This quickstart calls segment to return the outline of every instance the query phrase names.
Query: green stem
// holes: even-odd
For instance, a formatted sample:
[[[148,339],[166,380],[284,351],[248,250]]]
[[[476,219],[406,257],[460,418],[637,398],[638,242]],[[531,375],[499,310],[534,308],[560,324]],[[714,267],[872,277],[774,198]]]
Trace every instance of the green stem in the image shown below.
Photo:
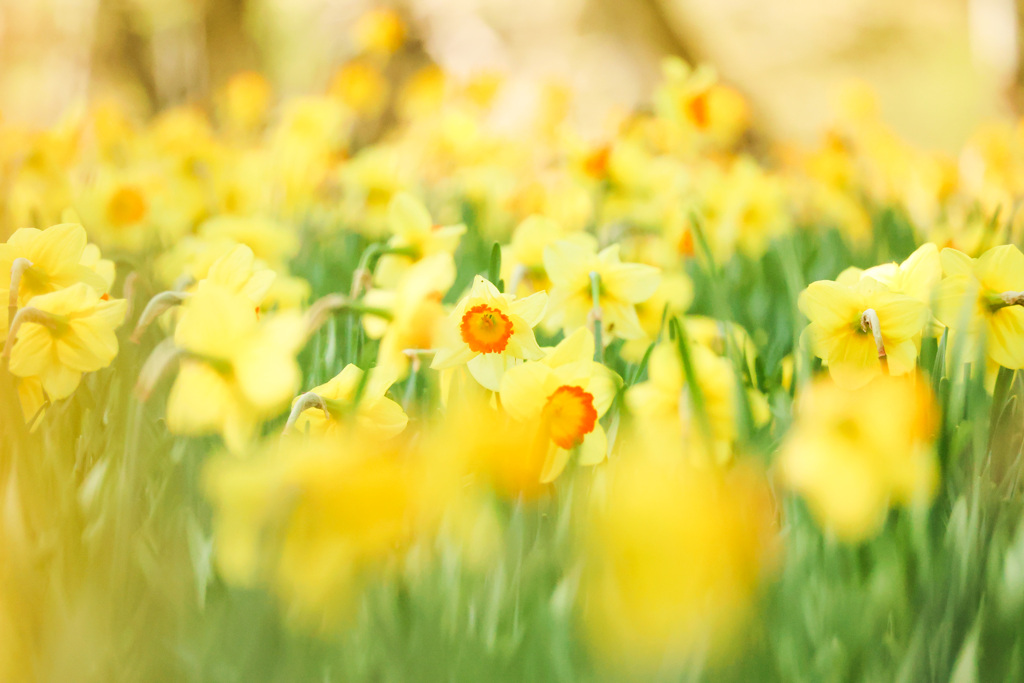
[[[591,293],[593,305],[591,315],[594,325],[594,335],[595,347],[594,358],[595,362],[603,362],[603,317],[602,310],[600,306],[600,294],[601,288],[600,275],[595,271],[590,272],[591,289]]]

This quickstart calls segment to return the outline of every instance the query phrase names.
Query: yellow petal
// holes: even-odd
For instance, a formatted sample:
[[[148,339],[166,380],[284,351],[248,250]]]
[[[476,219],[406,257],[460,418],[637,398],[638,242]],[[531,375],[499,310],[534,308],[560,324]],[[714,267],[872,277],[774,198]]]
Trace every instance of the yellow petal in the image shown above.
[[[502,378],[506,370],[515,364],[515,359],[502,353],[486,353],[478,355],[467,362],[467,367],[471,375],[484,387],[492,391],[499,391]]]
[[[413,240],[430,232],[433,223],[429,213],[422,203],[411,195],[404,191],[394,196],[388,207],[388,216],[389,226],[393,233]]]
[[[34,322],[21,325],[9,359],[9,369],[12,374],[21,377],[41,376],[50,364],[57,362],[54,351],[54,340],[47,328]]]
[[[858,298],[854,290],[832,281],[818,281],[810,284],[798,297],[798,308],[812,322],[824,329],[847,326],[856,322],[860,314]]]
[[[201,361],[184,360],[181,364],[177,377],[168,397],[167,412],[167,424],[171,432],[189,435],[199,435],[209,433],[220,429],[228,405],[234,401],[230,388],[225,378]]]
[[[591,466],[596,465],[602,462],[606,459],[608,446],[606,433],[600,424],[596,424],[594,430],[585,436],[581,445],[578,458],[580,464],[586,466]]]
[[[996,292],[1015,291],[1024,290],[1024,255],[1013,243],[993,248],[984,253],[977,261],[975,272],[985,287]]]
[[[871,335],[859,334],[851,334],[843,337],[841,341],[832,349],[827,360],[830,373],[836,384],[845,389],[852,390],[859,388],[865,385],[880,373],[880,363],[874,341]]]
[[[1004,367],[1011,369],[1019,369],[1024,368],[1024,308],[1017,306],[1011,306],[999,310],[993,313],[989,320],[988,329],[988,354],[991,359]]]
[[[509,369],[505,372],[500,385],[500,396],[503,409],[514,418],[520,421],[532,421],[538,416],[544,407],[548,396],[547,388],[550,383],[551,369],[543,363],[523,363]]]
[[[533,294],[524,298],[513,301],[510,306],[511,312],[520,317],[532,328],[538,324],[543,317],[548,303],[548,297],[547,293],[542,291]]]
[[[952,248],[945,248],[940,253],[940,261],[943,273],[946,277],[955,276],[963,276],[972,275],[974,266],[974,263],[970,256]]]
[[[660,272],[656,267],[634,263],[624,263],[608,267],[601,271],[600,283],[603,291],[609,292],[611,296],[624,302],[637,303],[645,301],[651,297],[657,289],[660,281]]]

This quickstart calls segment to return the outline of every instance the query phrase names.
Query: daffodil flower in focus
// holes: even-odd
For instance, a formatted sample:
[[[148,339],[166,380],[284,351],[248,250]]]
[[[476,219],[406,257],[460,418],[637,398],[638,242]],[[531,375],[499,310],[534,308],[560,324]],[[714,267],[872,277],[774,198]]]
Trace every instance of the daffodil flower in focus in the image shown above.
[[[218,286],[210,286],[190,297],[185,304],[174,335],[174,342],[185,354],[168,400],[167,419],[169,429],[176,433],[196,435],[220,432],[230,450],[238,452],[248,443],[260,422],[279,413],[289,403],[299,385],[301,375],[295,357],[304,340],[304,325],[298,313],[286,312],[259,319],[252,301],[246,296]]]
[[[123,321],[126,313],[126,300],[105,300],[91,287],[81,282],[57,291],[33,297],[15,318],[24,317],[11,332],[13,338],[8,343],[10,373],[21,378],[38,378],[50,400],[58,400],[69,396],[79,384],[83,373],[96,371],[110,364],[119,350],[115,330]]]
[[[596,306],[600,311],[605,340],[613,336],[628,340],[643,337],[644,331],[634,306],[650,298],[658,287],[659,273],[657,268],[642,264],[620,262],[618,243],[598,252],[593,244],[586,246],[575,242],[561,241],[547,247],[544,256],[545,269],[552,283],[550,295],[549,313],[552,323],[563,328],[566,334],[587,325]],[[599,278],[599,300],[595,302],[592,295],[593,276]]]
[[[350,363],[335,378],[309,391],[323,401],[323,407],[311,407],[302,411],[295,423],[297,432],[318,435],[338,434],[346,422],[336,416],[335,411],[353,410],[351,415],[362,432],[372,439],[385,440],[396,436],[404,430],[408,422],[408,417],[400,405],[385,395],[395,379],[381,370],[374,370],[367,380],[357,405],[351,405],[359,385],[363,380],[364,371]]]
[[[607,437],[599,421],[609,408],[619,385],[619,378],[602,364],[593,361],[594,339],[588,329],[581,328],[561,342],[541,360],[520,365],[508,370],[502,380],[500,393],[501,405],[512,418],[535,427],[536,438],[526,447],[542,449],[546,453],[539,479],[545,483],[555,480],[565,467],[573,449],[580,448],[579,462],[583,465],[595,465],[606,459]]]
[[[503,374],[519,360],[537,360],[545,355],[537,344],[532,328],[542,319],[547,301],[547,293],[539,292],[523,299],[516,299],[512,294],[503,294],[491,283],[480,276],[476,276],[470,293],[460,301],[450,315],[447,338],[434,357],[431,367],[439,370],[466,364],[471,374],[482,386],[493,391],[499,391]]]
[[[805,332],[814,354],[827,363],[831,376],[842,388],[853,389],[863,386],[882,373],[883,360],[892,376],[910,373],[915,366],[922,331],[928,320],[929,311],[926,305],[916,298],[893,292],[872,277],[863,277],[850,287],[834,281],[818,281],[810,284],[798,299],[799,309],[811,320]]]
[[[952,248],[944,249],[940,255],[943,270],[946,276],[940,284],[936,302],[936,317],[956,333],[966,335],[968,347],[965,353],[965,358],[973,360],[976,354],[974,349],[983,334],[987,343],[986,351],[991,361],[1011,369],[1024,368],[1024,255],[1015,245],[1004,245],[989,250],[976,260]]]

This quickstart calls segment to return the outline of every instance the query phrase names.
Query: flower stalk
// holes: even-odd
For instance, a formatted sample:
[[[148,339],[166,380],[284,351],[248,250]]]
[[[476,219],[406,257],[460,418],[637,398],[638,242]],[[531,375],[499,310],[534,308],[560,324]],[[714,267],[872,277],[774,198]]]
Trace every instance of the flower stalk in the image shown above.
[[[34,265],[29,259],[23,257],[19,257],[13,260],[11,268],[11,279],[9,293],[9,305],[8,320],[13,321],[18,311],[18,306],[20,282],[24,273]]]

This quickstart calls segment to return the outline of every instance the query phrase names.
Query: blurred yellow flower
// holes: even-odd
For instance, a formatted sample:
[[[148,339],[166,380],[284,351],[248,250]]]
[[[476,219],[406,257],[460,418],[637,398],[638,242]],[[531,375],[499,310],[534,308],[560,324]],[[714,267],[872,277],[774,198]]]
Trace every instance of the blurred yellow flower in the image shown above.
[[[174,336],[175,345],[185,353],[179,372],[168,398],[167,426],[174,433],[198,435],[220,432],[230,451],[239,452],[251,441],[258,423],[277,414],[288,405],[300,383],[301,375],[295,356],[304,342],[305,329],[299,313],[285,312],[259,319],[253,302],[246,296],[218,286],[209,286],[192,295],[185,303]]]
[[[502,379],[500,391],[501,405],[508,414],[525,425],[519,440],[523,459],[536,459],[544,464],[538,474],[542,483],[553,481],[563,471],[573,450],[579,447],[579,464],[594,465],[604,461],[608,449],[607,436],[599,421],[610,407],[620,383],[619,378],[602,364],[594,362],[594,339],[588,329],[581,328],[554,347],[541,360],[525,363],[508,369]]]
[[[439,370],[466,364],[471,374],[482,386],[493,391],[499,391],[503,374],[519,360],[534,360],[544,357],[532,331],[542,317],[547,303],[547,293],[539,292],[522,299],[516,299],[514,295],[500,293],[495,286],[481,276],[476,276],[470,293],[459,301],[449,317],[445,334],[430,366]]]
[[[68,397],[79,384],[83,373],[95,371],[110,364],[119,351],[115,330],[123,323],[126,312],[126,300],[107,300],[85,283],[77,283],[63,289],[33,297],[15,318],[25,317],[11,333],[15,338],[9,341],[9,371],[19,378],[38,378],[50,401]]]
[[[725,472],[689,467],[677,462],[666,462],[627,443],[621,456],[605,471],[606,479],[592,500],[583,529],[584,568],[581,583],[580,622],[595,657],[635,675],[643,672],[653,678],[681,668],[689,662],[719,657],[726,653],[753,611],[755,595],[762,579],[774,568],[779,550],[776,520],[767,483],[762,474],[742,465]]]
[[[408,193],[402,192],[393,197],[388,207],[388,226],[393,235],[386,244],[389,250],[408,253],[384,253],[378,262],[374,279],[377,285],[384,288],[394,287],[411,265],[425,258],[441,252],[454,254],[466,229],[464,225],[441,226],[434,223],[428,211],[421,202]]]
[[[606,341],[613,336],[628,340],[642,337],[644,333],[635,306],[651,297],[659,285],[659,272],[657,268],[642,264],[621,262],[619,255],[620,246],[616,244],[597,252],[596,246],[563,241],[547,246],[544,255],[545,268],[552,283],[550,294],[549,313],[552,324],[562,327],[567,335],[586,325],[596,305],[600,308],[602,325]],[[599,277],[599,298],[595,303],[592,294],[592,280]]]
[[[224,457],[211,461],[204,472],[205,489],[214,507],[215,563],[226,581],[244,587],[268,586],[285,606],[286,616],[294,625],[316,632],[328,632],[348,625],[354,617],[363,585],[386,570],[389,562],[436,522],[441,503],[449,494],[444,484],[417,460],[395,449],[382,450],[380,442],[350,431],[344,439],[326,437],[287,439],[246,460]]]
[[[943,249],[940,256],[945,277],[940,284],[936,300],[935,316],[953,332],[963,335],[966,341],[965,360],[973,361],[977,354],[977,344],[984,340],[987,355],[993,362],[1011,369],[1024,368],[1024,254],[1014,245],[1004,245],[989,250],[975,260],[952,248]]]
[[[369,338],[380,339],[378,350],[378,367],[398,379],[407,377],[410,361],[406,351],[422,352],[435,348],[442,337],[447,314],[441,302],[455,280],[455,263],[450,253],[442,252],[423,259],[411,266],[402,277],[394,290],[372,289],[363,297],[362,304],[385,311],[390,315],[390,320],[371,314],[363,315],[362,322]]]
[[[113,263],[101,259],[99,251],[95,246],[88,244],[85,230],[80,224],[64,223],[41,230],[33,228],[20,228],[6,242],[0,245],[0,340],[6,337],[8,325],[8,305],[13,278],[17,269],[18,294],[15,304],[20,308],[35,296],[52,292],[79,283],[84,283],[93,289],[98,296],[107,293],[113,277]]]
[[[938,469],[932,446],[935,406],[930,390],[922,377],[915,374],[908,377],[881,377],[852,392],[827,379],[819,379],[800,397],[796,422],[784,441],[778,462],[782,477],[789,486],[804,497],[819,523],[845,540],[856,542],[872,536],[881,528],[890,505],[921,505],[930,502],[938,483]]]
[[[690,350],[693,367],[701,393],[711,432],[712,444],[702,444],[700,430],[691,400],[683,367],[676,344],[668,341],[660,344],[652,351],[648,368],[649,379],[631,386],[626,394],[626,404],[642,428],[675,426],[675,435],[681,439],[688,453],[696,459],[694,464],[700,464],[709,446],[715,461],[721,463],[731,458],[733,446],[738,434],[738,380],[732,361],[716,354],[701,344],[693,344]],[[769,414],[766,398],[754,389],[748,389],[746,398],[751,408],[756,423],[765,423]]]
[[[406,37],[406,26],[398,12],[392,8],[380,7],[366,12],[357,20],[353,27],[353,35],[357,46],[363,51],[385,55],[394,54],[403,44]]]
[[[387,392],[394,380],[380,370],[371,371],[357,405],[352,405],[357,390],[363,379],[364,371],[350,363],[336,377],[308,392],[322,398],[326,411],[315,406],[301,412],[295,423],[296,431],[317,436],[339,434],[348,418],[354,420],[360,432],[372,439],[385,440],[398,435],[404,430],[408,422],[408,417],[400,405],[386,396]]]

